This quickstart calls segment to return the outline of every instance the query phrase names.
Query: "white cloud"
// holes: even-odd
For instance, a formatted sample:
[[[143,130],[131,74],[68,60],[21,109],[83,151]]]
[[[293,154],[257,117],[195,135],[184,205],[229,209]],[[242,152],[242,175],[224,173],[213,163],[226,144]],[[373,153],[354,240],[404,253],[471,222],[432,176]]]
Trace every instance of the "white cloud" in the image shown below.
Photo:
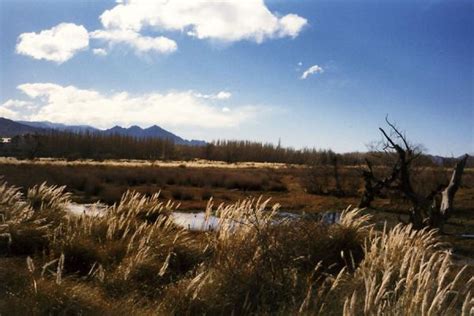
[[[221,91],[216,94],[207,94],[195,93],[194,95],[199,98],[207,99],[224,100],[230,99],[232,95],[233,94],[227,91]]]
[[[103,28],[89,33],[83,26],[70,23],[62,23],[48,30],[21,34],[18,38],[16,49],[17,53],[40,59],[62,63],[70,59],[79,51],[88,48],[90,38],[108,43],[109,49],[119,45],[125,45],[131,48],[139,55],[152,52],[162,54],[168,54],[177,50],[177,43],[168,37],[160,36],[155,37],[144,35],[144,31],[162,32],[167,31],[179,31],[196,38],[230,42],[248,40],[260,43],[267,39],[288,37],[295,38],[308,23],[305,18],[291,13],[282,16],[270,11],[263,0],[163,0],[116,0],[116,4],[112,9],[104,11],[100,17]],[[106,56],[109,51],[103,48],[94,48],[92,52],[96,55]]]
[[[106,56],[108,54],[106,50],[102,48],[96,48],[92,50],[93,52],[93,54],[100,56]]]
[[[222,100],[231,98],[232,94],[230,92],[224,91],[220,91],[216,96],[216,98]]]
[[[302,29],[307,23],[307,20],[297,15],[293,14],[289,14],[284,16],[279,20],[280,27],[279,28],[279,36],[282,37],[288,36],[294,38],[297,36]]]
[[[22,33],[18,38],[16,48],[16,52],[20,54],[29,56],[35,59],[42,59],[55,62],[59,64],[64,62],[70,59],[79,51],[87,48],[89,44],[89,36],[87,31],[82,25],[78,25],[71,23],[62,23],[48,30],[44,30],[38,33]]]
[[[103,26],[107,29],[116,29],[140,31],[146,28],[150,28],[155,30],[182,31],[191,36],[201,39],[213,39],[228,42],[244,40],[251,40],[259,43],[268,38],[289,37],[296,37],[307,23],[306,19],[295,14],[290,14],[280,17],[271,12],[262,0],[229,0],[225,1],[213,0],[159,0],[155,1],[143,0],[129,0],[115,6],[110,10],[106,10],[100,17]]]
[[[210,104],[201,98],[197,97],[193,91],[174,91],[165,93],[153,92],[141,95],[132,95],[126,92],[122,92],[106,95],[94,90],[79,89],[73,86],[63,86],[51,83],[28,83],[21,85],[17,88],[27,95],[35,105],[33,109],[25,112],[20,109],[10,110],[5,107],[0,107],[0,113],[5,113],[5,116],[19,118],[27,120],[45,120],[70,124],[88,124],[102,128],[107,128],[117,124],[125,126],[136,124],[144,126],[156,124],[167,126],[201,127],[206,128],[234,127],[254,118],[264,109],[257,106],[246,106],[234,107],[231,112],[216,105]],[[9,100],[5,104],[19,101]]]
[[[14,99],[10,99],[0,105],[0,117],[5,117],[11,119],[20,119],[23,114],[27,114],[32,112],[35,108],[35,104],[33,102],[21,100]]]
[[[171,53],[177,50],[177,46],[176,42],[168,38],[162,36],[154,37],[143,36],[132,30],[125,30],[115,29],[113,30],[98,30],[90,33],[91,38],[108,42],[111,47],[121,44],[131,47],[137,54],[141,54],[151,52],[155,52],[163,54]]]
[[[33,103],[28,101],[12,99],[10,99],[5,102],[5,103],[2,104],[3,107],[11,109],[20,109],[29,108],[33,106]]]
[[[2,117],[15,120],[19,118],[19,114],[16,112],[3,106],[0,106],[0,117]]]
[[[310,67],[305,71],[304,71],[301,77],[299,78],[304,79],[305,79],[309,77],[310,75],[318,73],[323,73],[324,71],[325,70],[321,67],[317,65],[314,65]]]

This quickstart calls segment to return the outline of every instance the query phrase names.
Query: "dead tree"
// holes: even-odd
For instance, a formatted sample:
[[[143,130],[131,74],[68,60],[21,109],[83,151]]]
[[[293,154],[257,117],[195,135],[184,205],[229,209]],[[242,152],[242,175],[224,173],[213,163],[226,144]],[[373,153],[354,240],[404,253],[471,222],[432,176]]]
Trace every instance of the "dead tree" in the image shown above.
[[[390,187],[393,182],[397,179],[400,169],[397,165],[394,166],[390,175],[382,179],[378,179],[375,175],[372,167],[372,163],[367,159],[365,159],[367,166],[367,170],[362,171],[362,177],[365,183],[364,187],[364,191],[358,206],[359,208],[363,208],[370,207],[372,203],[376,196],[380,196],[384,188]]]
[[[467,153],[461,160],[457,162],[454,168],[449,184],[445,187],[440,186],[437,190],[433,191],[429,198],[432,200],[432,204],[430,208],[429,225],[433,227],[439,227],[442,231],[444,225],[450,217],[453,210],[453,207],[455,195],[460,186],[463,172],[468,158]],[[437,196],[441,195],[441,201],[439,204]]]
[[[419,194],[414,190],[411,179],[411,163],[421,155],[414,146],[410,145],[403,134],[387,119],[385,119],[391,130],[390,136],[384,129],[379,128],[384,138],[383,147],[384,151],[391,154],[395,154],[397,158],[396,162],[392,167],[391,174],[383,179],[377,179],[373,172],[372,165],[367,159],[367,169],[362,174],[365,184],[365,189],[358,207],[369,207],[374,198],[381,195],[382,191],[396,192],[400,193],[410,202],[411,206],[409,214],[409,222],[417,229],[427,226],[438,228],[442,230],[444,225],[451,215],[455,195],[460,185],[462,176],[466,162],[468,158],[467,154],[456,164],[449,184],[445,186],[440,186],[435,190],[426,196]]]

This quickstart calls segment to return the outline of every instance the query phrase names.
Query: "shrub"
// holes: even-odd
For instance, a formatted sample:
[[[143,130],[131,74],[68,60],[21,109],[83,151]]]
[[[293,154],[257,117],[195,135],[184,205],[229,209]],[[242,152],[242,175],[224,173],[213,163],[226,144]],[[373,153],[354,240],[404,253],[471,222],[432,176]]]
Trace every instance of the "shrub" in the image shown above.
[[[65,186],[60,187],[56,186],[48,186],[45,182],[40,185],[36,185],[32,188],[28,190],[27,194],[27,198],[28,202],[32,208],[36,212],[64,212],[64,208],[70,203],[70,193],[65,193]]]
[[[57,227],[61,225],[65,215],[65,207],[69,201],[69,194],[64,193],[64,187],[48,186],[44,183],[29,190],[26,199],[23,199],[19,190],[13,187],[9,187],[5,182],[0,185],[0,218],[3,222],[0,226],[0,254],[21,255],[32,255],[48,248],[50,238]]]
[[[208,213],[216,213],[220,218],[220,228],[215,239],[211,241],[213,256],[196,271],[195,275],[172,286],[162,301],[161,311],[166,314],[256,314],[290,313],[295,308],[293,303],[304,299],[309,282],[330,272],[338,272],[346,267],[346,262],[341,259],[341,252],[347,257],[355,258],[349,264],[356,265],[361,259],[363,241],[368,231],[366,224],[366,217],[351,225],[341,225],[330,227],[317,221],[292,221],[279,219],[276,226],[278,205],[267,210],[268,201],[254,200],[247,200],[225,207],[221,205],[217,210],[208,209]],[[318,266],[317,272],[313,271]]]
[[[90,284],[76,282],[72,280],[63,280],[59,283],[56,277],[43,274],[41,267],[35,268],[35,263],[29,258],[30,263],[26,265],[24,260],[12,259],[4,259],[0,268],[0,298],[0,311],[6,315],[96,315],[103,314],[107,315],[126,314],[151,314],[151,310],[146,310],[131,302],[111,301],[104,297],[100,290]]]
[[[439,315],[460,314],[463,307],[468,310],[473,307],[469,293],[472,293],[474,281],[473,277],[462,282],[466,266],[456,272],[450,252],[443,249],[435,230],[415,230],[410,226],[399,225],[372,238],[365,248],[365,258],[355,274],[355,288],[352,294],[345,299],[344,310],[345,314],[353,314],[378,315],[387,313],[409,315]]]

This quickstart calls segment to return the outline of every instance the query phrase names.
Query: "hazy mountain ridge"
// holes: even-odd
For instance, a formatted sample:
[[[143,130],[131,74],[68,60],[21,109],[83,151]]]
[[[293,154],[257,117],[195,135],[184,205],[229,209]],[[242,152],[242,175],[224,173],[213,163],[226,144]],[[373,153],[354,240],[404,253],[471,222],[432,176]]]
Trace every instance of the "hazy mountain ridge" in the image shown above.
[[[102,131],[98,129],[88,125],[68,125],[60,123],[55,123],[47,121],[15,121],[18,123],[29,126],[37,128],[46,129],[52,129],[61,131],[80,132],[99,132]]]
[[[207,143],[205,141],[197,140],[186,140],[160,127],[156,125],[146,128],[142,128],[138,126],[134,125],[128,128],[124,128],[120,126],[115,126],[109,129],[102,131],[103,133],[113,135],[111,134],[125,135],[140,138],[153,138],[155,137],[172,140],[176,144],[200,145],[204,145]]]
[[[47,130],[37,127],[35,127],[23,124],[4,118],[0,118],[0,137],[11,137],[19,135],[22,135],[30,133],[43,133]]]
[[[0,118],[0,136],[9,137],[31,133],[44,133],[53,130],[77,133],[98,133],[110,135],[116,134],[140,138],[160,138],[170,140],[177,144],[191,145],[196,146],[201,146],[206,144],[206,142],[201,140],[186,140],[156,125],[147,128],[143,128],[134,125],[128,128],[117,126],[115,126],[109,129],[103,130],[87,125],[68,125],[60,123],[55,123],[47,121],[15,121],[4,118]]]

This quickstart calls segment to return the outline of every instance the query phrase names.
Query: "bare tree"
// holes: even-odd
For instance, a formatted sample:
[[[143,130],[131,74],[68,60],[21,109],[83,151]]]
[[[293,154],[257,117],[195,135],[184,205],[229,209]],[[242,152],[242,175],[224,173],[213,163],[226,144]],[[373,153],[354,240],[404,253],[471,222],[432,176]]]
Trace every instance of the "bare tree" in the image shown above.
[[[393,182],[397,179],[398,175],[400,169],[395,164],[390,175],[382,179],[378,179],[375,175],[372,165],[370,160],[366,159],[367,169],[362,171],[362,177],[365,183],[364,187],[364,191],[359,204],[359,208],[363,208],[370,207],[375,197],[381,195],[383,189],[390,187]]]
[[[401,193],[411,204],[411,208],[409,214],[409,222],[416,228],[421,228],[426,226],[435,227],[443,230],[444,225],[451,215],[453,208],[454,197],[460,185],[462,176],[466,162],[468,158],[467,154],[456,164],[450,181],[448,185],[441,185],[426,196],[416,192],[411,181],[413,161],[420,157],[421,151],[416,146],[412,145],[407,141],[406,136],[397,129],[386,117],[386,121],[390,129],[390,134],[383,129],[379,128],[383,136],[383,151],[389,154],[397,157],[395,162],[391,167],[391,174],[382,179],[378,179],[375,175],[370,161],[366,159],[367,169],[362,174],[365,184],[365,189],[360,201],[359,207],[369,207],[376,196],[380,196],[383,191],[388,191]]]

